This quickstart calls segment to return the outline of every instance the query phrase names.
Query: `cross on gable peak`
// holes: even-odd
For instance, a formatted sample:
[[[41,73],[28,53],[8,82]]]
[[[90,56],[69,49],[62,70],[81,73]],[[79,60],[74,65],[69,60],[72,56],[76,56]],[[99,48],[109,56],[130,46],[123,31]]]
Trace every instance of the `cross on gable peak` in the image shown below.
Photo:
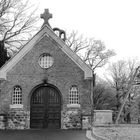
[[[41,18],[45,20],[44,21],[43,25],[47,24],[48,25],[50,26],[49,22],[48,22],[51,17],[52,19],[52,14],[49,13],[49,9],[45,9],[43,14],[40,15]]]

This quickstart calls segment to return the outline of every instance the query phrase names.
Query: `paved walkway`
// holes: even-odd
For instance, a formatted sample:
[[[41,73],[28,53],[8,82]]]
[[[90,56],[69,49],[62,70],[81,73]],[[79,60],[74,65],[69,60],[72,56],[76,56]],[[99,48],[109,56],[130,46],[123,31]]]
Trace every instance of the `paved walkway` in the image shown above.
[[[86,130],[0,130],[0,140],[89,140],[86,136]]]

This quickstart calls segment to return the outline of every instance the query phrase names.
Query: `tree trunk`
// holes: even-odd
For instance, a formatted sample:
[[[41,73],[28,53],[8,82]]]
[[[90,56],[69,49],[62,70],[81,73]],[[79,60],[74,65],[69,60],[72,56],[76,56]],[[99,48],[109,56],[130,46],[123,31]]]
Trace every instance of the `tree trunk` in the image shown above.
[[[131,77],[130,82],[128,85],[128,91],[124,99],[123,104],[122,104],[117,116],[115,123],[116,124],[118,124],[119,119],[124,107],[126,102],[128,98],[130,93],[131,93],[131,89],[134,82],[134,80],[137,74],[139,69],[140,69],[140,67],[139,65],[135,71],[134,75]]]
[[[131,119],[130,112],[129,112],[126,117],[127,117],[127,123],[131,123]]]

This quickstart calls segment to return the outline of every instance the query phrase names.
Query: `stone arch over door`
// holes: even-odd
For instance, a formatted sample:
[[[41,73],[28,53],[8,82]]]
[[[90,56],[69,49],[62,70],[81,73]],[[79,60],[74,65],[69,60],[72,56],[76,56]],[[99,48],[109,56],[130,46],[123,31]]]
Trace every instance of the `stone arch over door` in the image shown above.
[[[54,86],[50,84],[42,84],[37,86],[32,90],[31,94],[30,105],[30,128],[43,129],[43,128],[48,129],[60,129],[61,127],[61,94],[57,87]]]

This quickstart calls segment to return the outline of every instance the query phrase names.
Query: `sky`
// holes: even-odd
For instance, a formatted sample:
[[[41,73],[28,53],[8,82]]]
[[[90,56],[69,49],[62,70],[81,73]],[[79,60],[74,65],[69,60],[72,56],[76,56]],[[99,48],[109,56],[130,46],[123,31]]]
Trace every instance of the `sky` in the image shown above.
[[[61,29],[68,31],[66,32],[78,31],[78,33],[83,35],[85,37],[98,39],[103,41],[104,42],[107,49],[113,49],[116,53],[117,55],[111,58],[111,61],[115,61],[121,59],[134,58],[138,58],[139,61],[140,59],[140,0],[41,0],[35,2],[34,0],[30,0],[32,4],[34,4],[38,5],[38,9],[36,13],[40,15],[44,12],[44,9],[49,9],[49,12],[53,14],[53,18],[49,20],[52,27],[57,27]],[[42,18],[40,21],[43,22]]]

